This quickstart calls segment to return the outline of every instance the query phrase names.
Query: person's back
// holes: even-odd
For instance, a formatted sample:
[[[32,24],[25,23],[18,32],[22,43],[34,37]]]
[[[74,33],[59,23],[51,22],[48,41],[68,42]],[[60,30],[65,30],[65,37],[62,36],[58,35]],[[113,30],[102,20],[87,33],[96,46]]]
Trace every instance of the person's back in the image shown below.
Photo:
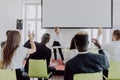
[[[102,50],[99,50],[99,54],[93,54],[91,53],[87,50],[88,46],[88,42],[89,44],[88,39],[88,34],[85,32],[80,32],[76,34],[72,40],[71,44],[75,46],[70,47],[72,48],[76,48],[79,52],[78,51],[78,55],[77,55],[66,63],[65,70],[64,80],[73,80],[73,75],[77,73],[88,73],[99,72],[105,70],[107,70],[109,66],[109,64],[107,58]],[[94,41],[93,39],[94,44],[100,49],[101,48],[95,39]]]
[[[114,30],[112,36],[112,42],[105,44],[102,45],[102,47],[105,51],[109,58],[109,60],[116,61],[120,61],[120,30]]]
[[[90,73],[95,72],[99,72],[103,70],[103,69],[107,69],[106,65],[107,66],[105,63],[106,57],[102,54],[97,54],[89,53],[89,52],[85,54],[79,54],[77,55],[69,61],[66,63],[71,65],[69,68],[73,69],[73,73],[89,73],[92,72]]]
[[[50,36],[48,33],[44,33],[46,34],[43,34],[42,38],[40,39],[42,39],[41,43],[35,42],[36,50],[36,52],[35,53],[30,55],[27,60],[27,62],[25,66],[25,69],[27,73],[28,71],[28,65],[29,59],[46,59],[47,61],[47,65],[49,65],[51,56],[51,50],[45,45],[49,42]],[[30,48],[30,44],[29,39],[24,45],[24,47]]]
[[[49,67],[51,55],[51,50],[45,45],[49,42],[50,38],[50,34],[48,33],[44,33],[41,39],[41,43],[35,42],[36,48],[36,52],[35,53],[30,55],[27,60],[25,67],[25,71],[28,72],[28,69],[29,59],[43,59],[47,60],[48,72],[49,73],[50,72],[54,72],[55,68],[50,66]],[[24,47],[30,48],[30,45],[29,47],[30,42],[28,40],[24,45]],[[38,78],[38,80],[43,80],[40,78]]]
[[[116,61],[120,61],[120,41],[114,41],[112,42],[107,44],[103,44],[102,47],[107,55],[108,55],[109,59],[109,60]]]
[[[20,45],[21,37],[20,33],[18,31],[14,30],[10,31],[8,36],[7,37],[6,44],[5,42],[5,47],[3,49],[1,54],[0,55],[0,63],[3,63],[1,64],[0,65],[2,65],[1,68],[6,69],[12,69],[16,70],[16,74],[17,80],[29,80],[29,79],[28,77],[24,77],[22,74],[23,71],[22,70],[23,66],[22,63],[24,59],[26,54],[31,54],[35,52],[36,50],[35,44],[34,43],[32,39],[33,37],[33,33],[32,35],[29,31],[28,36],[29,37],[31,44],[30,42],[31,47],[30,49],[26,49],[22,46]]]
[[[29,58],[30,59],[46,59],[47,61],[47,65],[49,65],[51,56],[51,51],[48,47],[47,48],[45,44],[35,42],[36,48],[36,52],[35,53],[30,55]]]

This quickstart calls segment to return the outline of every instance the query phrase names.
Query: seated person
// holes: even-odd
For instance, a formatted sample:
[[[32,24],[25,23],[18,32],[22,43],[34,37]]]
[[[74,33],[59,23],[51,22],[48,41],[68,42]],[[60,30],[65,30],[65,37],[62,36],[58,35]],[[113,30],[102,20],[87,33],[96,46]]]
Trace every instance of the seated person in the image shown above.
[[[41,42],[40,43],[36,42],[35,43],[36,47],[36,51],[32,56],[32,54],[28,57],[25,67],[25,71],[28,72],[28,66],[29,62],[28,64],[29,60],[30,59],[46,59],[47,60],[48,72],[52,72],[55,71],[55,68],[50,66],[49,67],[51,55],[51,50],[45,45],[49,42],[50,38],[50,34],[48,33],[44,33],[41,39]],[[30,48],[30,44],[29,39],[24,45],[24,47]],[[43,79],[39,79],[37,80],[41,80]]]
[[[82,32],[78,32],[74,37],[72,40],[72,45],[71,49],[72,49],[76,48],[79,52],[78,55],[77,55],[73,58],[67,62],[66,63],[64,76],[64,80],[73,80],[73,75],[77,73],[90,73],[99,72],[105,70],[107,70],[109,66],[109,64],[107,58],[105,54],[98,43],[97,40],[93,39],[92,41],[99,49],[99,54],[94,54],[88,51],[88,43],[89,45],[88,37],[88,33],[84,31],[80,31]]]
[[[13,30],[11,31],[10,31],[8,36],[7,37],[7,41],[6,39],[5,45],[0,54],[0,68],[5,69],[12,69],[16,71],[17,80],[30,80],[29,77],[26,77],[22,75],[23,71],[23,67],[22,63],[24,59],[26,56],[26,54],[31,54],[35,52],[36,51],[36,47],[33,40],[33,33],[31,34],[29,30],[28,35],[30,42],[30,46],[32,47],[28,49],[24,47],[21,45],[20,46],[21,38],[21,33],[20,35],[19,31]]]
[[[110,61],[120,61],[120,30],[114,30],[112,34],[112,42],[106,44],[102,44],[102,47],[107,55],[108,55]],[[102,32],[99,28],[98,33],[99,34],[98,37],[99,39],[101,35],[103,31]]]

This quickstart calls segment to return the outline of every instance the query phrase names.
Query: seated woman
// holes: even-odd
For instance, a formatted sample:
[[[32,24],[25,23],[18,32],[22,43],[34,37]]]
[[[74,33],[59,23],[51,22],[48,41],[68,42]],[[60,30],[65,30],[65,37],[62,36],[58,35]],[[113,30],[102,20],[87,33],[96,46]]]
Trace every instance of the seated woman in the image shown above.
[[[114,30],[112,34],[112,42],[106,44],[102,44],[102,47],[108,56],[109,60],[114,61],[120,61],[120,30]],[[102,31],[100,30],[98,30],[98,34],[99,34],[98,36],[99,38],[102,33]]]
[[[24,48],[24,47],[20,45],[21,37],[20,33],[17,31],[13,30],[11,31],[10,31],[8,36],[7,37],[6,44],[5,42],[5,47],[3,49],[2,53],[0,53],[0,62],[1,68],[6,69],[14,69],[16,70],[17,80],[29,80],[29,78],[24,78],[22,75],[22,71],[21,71],[23,67],[22,63],[23,63],[24,58],[26,57],[26,53],[31,54],[35,52],[36,50],[35,44],[34,43],[32,39],[33,39],[33,33],[32,35],[29,31],[28,34],[28,36],[30,40],[31,47],[30,49]]]

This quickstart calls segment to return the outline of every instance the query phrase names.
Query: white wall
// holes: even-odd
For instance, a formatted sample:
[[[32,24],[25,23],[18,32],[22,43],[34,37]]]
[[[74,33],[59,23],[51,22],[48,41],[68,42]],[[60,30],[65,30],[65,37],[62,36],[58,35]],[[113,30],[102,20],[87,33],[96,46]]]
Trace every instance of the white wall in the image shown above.
[[[75,34],[77,34],[75,33],[81,30],[77,29],[60,29],[62,33],[62,35],[61,35],[63,39],[63,43],[65,44],[62,44],[66,47],[69,47],[70,43],[71,40],[74,35]],[[50,45],[50,43],[51,45],[54,40],[54,35],[55,33],[53,29],[48,29],[47,32],[50,33],[51,37],[51,39],[48,45],[49,47]]]
[[[22,17],[22,0],[0,0],[0,42],[5,40],[6,36],[5,35],[6,31],[10,29],[16,29],[16,19],[21,19]]]
[[[0,42],[5,40],[6,36],[5,35],[6,30],[11,29],[15,29],[16,27],[16,19],[22,18],[22,0],[1,0],[0,3]],[[113,5],[114,9],[114,19],[113,17],[114,25],[114,29],[120,29],[120,0],[113,0],[114,2],[114,7]],[[74,34],[80,30],[78,29],[73,29],[75,30],[71,29],[63,29],[62,31],[63,37],[63,41],[66,42],[64,43],[69,45],[71,39]],[[50,29],[48,29],[47,32],[49,32],[51,35],[52,36],[54,31]],[[23,0],[26,1],[28,0]],[[33,0],[29,0],[31,1]]]
[[[112,0],[114,1],[113,4],[114,4],[113,7],[113,25],[114,27],[112,28],[116,29],[120,29],[120,0]]]
[[[120,0],[113,0],[113,29],[120,29]],[[79,31],[79,29],[74,30],[76,29],[72,30],[74,29],[66,29],[68,30],[64,29],[62,31],[63,37],[63,41],[67,44],[69,44],[66,46],[69,46],[70,41],[72,37],[75,33]],[[54,31],[49,29],[46,31],[51,33],[51,37],[54,33]],[[104,32],[105,36],[107,34],[109,33]],[[105,38],[106,36],[103,37]],[[101,4],[101,6],[102,6],[102,5]],[[59,26],[59,25],[58,24],[58,26]],[[111,32],[112,32],[112,31],[111,30]],[[104,40],[103,39],[103,41],[104,41]]]

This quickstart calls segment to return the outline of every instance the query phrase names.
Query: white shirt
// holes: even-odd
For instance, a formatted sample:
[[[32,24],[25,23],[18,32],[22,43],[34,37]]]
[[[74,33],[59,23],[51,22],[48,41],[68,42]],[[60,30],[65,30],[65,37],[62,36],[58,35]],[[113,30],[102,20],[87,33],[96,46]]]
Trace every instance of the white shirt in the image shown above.
[[[109,55],[109,57],[108,55],[109,60],[116,61],[120,61],[120,41],[114,41],[108,44],[103,44],[102,47],[106,54]]]
[[[27,48],[25,48],[22,46],[20,46],[16,51],[14,55],[13,56],[12,60],[10,64],[7,68],[8,69],[16,69],[23,68],[23,61],[26,56],[27,50]],[[2,58],[2,54],[0,54],[0,60],[4,60]]]
[[[56,41],[60,43],[62,47],[63,43],[61,32],[57,35],[56,33],[55,36],[54,41]]]

